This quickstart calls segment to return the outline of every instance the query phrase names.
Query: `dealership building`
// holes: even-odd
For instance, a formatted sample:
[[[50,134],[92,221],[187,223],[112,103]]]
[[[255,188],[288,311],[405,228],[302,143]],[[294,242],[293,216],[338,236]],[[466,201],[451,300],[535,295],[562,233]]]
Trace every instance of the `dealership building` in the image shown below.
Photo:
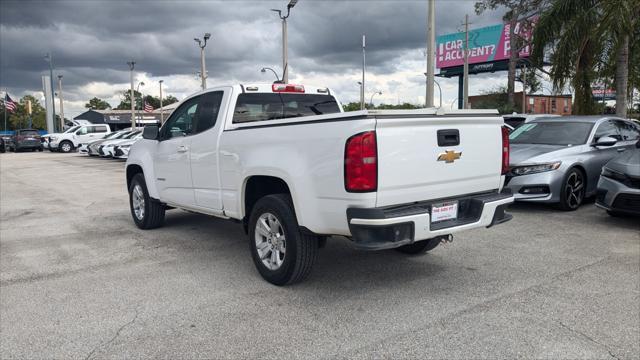
[[[95,124],[108,124],[112,130],[116,130],[131,127],[131,110],[112,110],[114,109],[98,110],[90,109],[75,117],[74,120],[86,120]],[[163,117],[165,121],[171,113],[176,107],[177,107],[178,102],[162,107],[151,112],[144,112],[140,110],[135,111],[136,124],[139,126],[143,126],[149,124],[159,124]]]

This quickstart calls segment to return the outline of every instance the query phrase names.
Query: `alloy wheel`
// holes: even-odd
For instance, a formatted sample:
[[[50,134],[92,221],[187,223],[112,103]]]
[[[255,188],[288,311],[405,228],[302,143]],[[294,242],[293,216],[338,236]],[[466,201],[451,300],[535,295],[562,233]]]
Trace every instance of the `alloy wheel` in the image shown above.
[[[256,222],[255,235],[255,240],[258,256],[264,266],[273,271],[279,269],[282,265],[284,261],[286,250],[286,239],[282,225],[275,215],[268,213],[263,213]]]
[[[570,208],[574,209],[580,206],[582,202],[584,195],[584,181],[582,176],[579,172],[575,171],[570,174],[565,185],[565,191],[566,201]]]
[[[144,208],[145,204],[144,194],[142,188],[139,184],[136,184],[132,192],[132,202],[134,213],[137,219],[141,221],[144,219],[145,212]]]

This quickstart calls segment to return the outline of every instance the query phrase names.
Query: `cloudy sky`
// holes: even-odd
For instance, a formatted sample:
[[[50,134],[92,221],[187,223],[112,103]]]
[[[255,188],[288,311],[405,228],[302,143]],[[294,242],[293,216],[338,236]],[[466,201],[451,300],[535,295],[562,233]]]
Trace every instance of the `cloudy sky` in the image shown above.
[[[137,62],[135,72],[136,82],[144,81],[143,92],[157,96],[159,92],[158,80],[164,79],[164,91],[181,99],[199,89],[199,81],[195,74],[199,69],[199,49],[193,39],[209,32],[213,35],[206,48],[208,86],[236,83],[271,82],[274,74],[262,74],[259,70],[266,65],[281,72],[281,27],[279,18],[268,9],[285,7],[288,1],[171,1],[167,0],[141,1],[108,1],[86,0],[67,1],[1,0],[0,5],[0,88],[16,98],[30,93],[42,98],[42,75],[48,74],[48,64],[44,59],[45,53],[52,52],[54,61],[54,76],[62,73],[66,118],[73,117],[84,111],[84,104],[94,96],[105,99],[115,108],[120,100],[118,92],[129,87],[129,70],[126,62],[133,58]],[[424,103],[424,84],[427,1],[386,0],[379,1],[299,0],[289,19],[289,43],[290,83],[305,83],[330,86],[344,102],[359,101],[359,81],[361,74],[361,34],[367,35],[367,101],[374,91],[384,92],[373,99],[375,103]],[[469,14],[472,28],[501,23],[502,10],[475,16],[473,9],[474,1],[436,0],[436,34],[441,35],[461,30],[465,13]],[[506,72],[471,77],[470,94],[506,84]],[[448,107],[457,97],[457,79],[438,79],[443,89],[443,103]]]

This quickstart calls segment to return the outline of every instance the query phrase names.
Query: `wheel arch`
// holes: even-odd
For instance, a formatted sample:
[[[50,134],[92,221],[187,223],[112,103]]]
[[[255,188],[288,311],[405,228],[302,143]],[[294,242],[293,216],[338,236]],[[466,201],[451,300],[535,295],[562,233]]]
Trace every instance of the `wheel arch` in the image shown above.
[[[246,177],[243,183],[242,198],[242,212],[243,222],[246,224],[251,213],[253,207],[259,199],[265,196],[273,194],[289,194],[291,197],[293,202],[294,212],[298,219],[298,215],[296,211],[295,198],[287,181],[280,177],[267,175],[253,175]]]

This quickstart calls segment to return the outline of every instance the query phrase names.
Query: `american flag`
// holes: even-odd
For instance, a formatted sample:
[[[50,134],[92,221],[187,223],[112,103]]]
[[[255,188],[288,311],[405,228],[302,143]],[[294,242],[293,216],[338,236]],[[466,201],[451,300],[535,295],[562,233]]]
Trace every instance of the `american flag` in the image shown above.
[[[154,109],[152,105],[145,101],[144,104],[144,112],[153,112]]]
[[[17,109],[17,103],[12,100],[7,93],[6,95],[5,93],[4,104],[6,110],[12,113]]]

